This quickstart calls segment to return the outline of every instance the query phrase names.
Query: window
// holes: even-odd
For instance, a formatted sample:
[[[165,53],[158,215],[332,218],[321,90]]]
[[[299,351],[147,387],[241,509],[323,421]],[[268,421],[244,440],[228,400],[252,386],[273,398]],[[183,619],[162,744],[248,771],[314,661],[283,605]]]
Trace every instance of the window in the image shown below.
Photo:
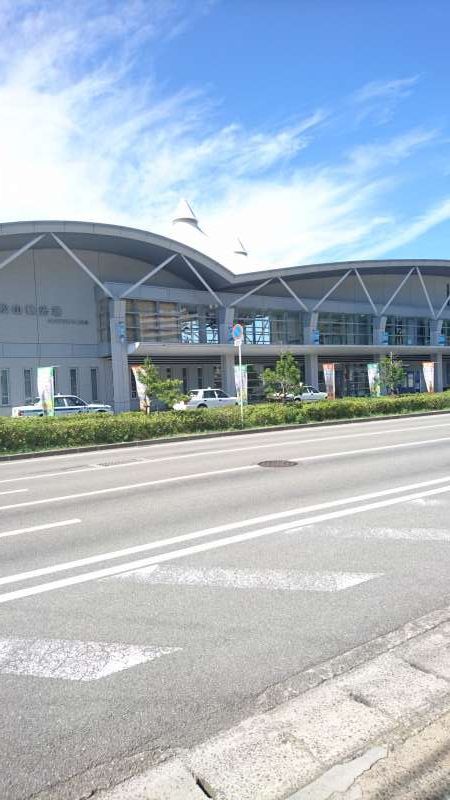
[[[77,369],[75,368],[71,368],[70,371],[70,390],[73,395],[77,395],[78,393],[78,382]]]
[[[206,399],[215,399],[216,397],[216,393],[212,390],[205,390],[203,394],[203,397]]]
[[[213,370],[213,385],[216,389],[221,387],[222,385],[222,373],[221,366],[219,365],[214,365]]]
[[[171,379],[172,377],[172,369],[171,367],[167,367],[166,370],[166,379]]]
[[[203,388],[203,369],[202,367],[198,367],[197,370],[197,380],[198,388],[201,389]]]
[[[185,394],[187,393],[188,381],[188,375],[187,368],[183,368],[182,371],[182,375],[183,393]]]
[[[24,369],[24,389],[25,403],[29,403],[33,396],[32,385],[32,369]]]
[[[91,378],[91,396],[93,402],[98,402],[98,377],[97,368],[91,368],[90,372]]]
[[[135,375],[133,371],[134,370],[130,370],[131,395],[131,399],[136,399],[138,395],[137,394],[137,388]]]
[[[217,397],[220,398],[226,398],[229,396],[222,390],[217,390],[216,393]]]
[[[85,402],[78,397],[74,396],[70,396],[66,398],[68,406],[84,407],[86,405]]]
[[[244,330],[244,344],[301,344],[303,340],[302,315],[296,312],[288,312],[276,310],[266,310],[262,311],[250,309],[240,309],[239,317],[236,321],[242,323]]]
[[[386,331],[388,339],[388,344],[395,345],[417,345],[425,346],[430,344],[431,335],[430,320],[426,318],[403,317],[397,316],[388,316],[386,323]]]
[[[373,321],[371,316],[360,314],[341,314],[329,312],[322,312],[318,316],[319,340],[320,344],[338,345],[343,344],[359,344],[357,345],[371,344],[373,335]]]
[[[65,408],[66,406],[66,402],[65,398],[61,397],[55,397],[54,402],[55,409],[56,408]]]
[[[9,405],[9,371],[6,369],[2,369],[0,372],[0,387],[1,401],[1,405]]]

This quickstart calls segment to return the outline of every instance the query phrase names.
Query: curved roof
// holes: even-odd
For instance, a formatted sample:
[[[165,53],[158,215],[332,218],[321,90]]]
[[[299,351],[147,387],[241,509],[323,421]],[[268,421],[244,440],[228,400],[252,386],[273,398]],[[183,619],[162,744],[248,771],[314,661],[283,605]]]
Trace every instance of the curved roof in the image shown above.
[[[400,272],[415,266],[435,274],[450,276],[450,259],[396,259],[341,262],[329,262],[259,270],[238,274],[227,265],[183,242],[147,231],[118,225],[89,222],[49,221],[12,222],[0,224],[0,251],[17,251],[35,237],[45,234],[34,246],[39,249],[58,246],[50,233],[55,233],[73,250],[87,250],[108,252],[156,265],[175,252],[190,260],[201,275],[214,289],[253,286],[271,278],[284,277],[307,277],[331,275],[356,268],[361,271],[389,273]],[[172,261],[170,272],[184,267],[181,257],[179,265]]]

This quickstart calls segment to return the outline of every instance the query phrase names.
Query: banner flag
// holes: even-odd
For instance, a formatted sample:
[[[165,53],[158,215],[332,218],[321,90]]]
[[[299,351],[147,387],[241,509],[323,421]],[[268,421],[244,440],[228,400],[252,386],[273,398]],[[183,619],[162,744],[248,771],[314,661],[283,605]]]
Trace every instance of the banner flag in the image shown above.
[[[335,363],[323,363],[322,366],[324,378],[328,399],[335,399]]]
[[[53,365],[48,367],[37,367],[37,387],[38,393],[42,407],[46,416],[51,416],[52,418],[55,414],[54,397],[54,369]]]
[[[140,366],[132,366],[131,368],[135,379],[137,395],[139,400],[139,406],[141,411],[147,411],[148,405],[146,394],[145,386],[142,382],[139,376]]]
[[[381,391],[380,372],[380,368],[378,363],[367,363],[368,376],[369,388],[371,396],[380,396]]]
[[[434,362],[422,362],[423,373],[426,386],[427,392],[432,393],[434,392]]]
[[[248,401],[248,383],[247,364],[241,366],[241,368],[237,365],[235,365],[235,381],[236,393],[240,403],[241,399],[242,394],[242,400],[245,405]]]

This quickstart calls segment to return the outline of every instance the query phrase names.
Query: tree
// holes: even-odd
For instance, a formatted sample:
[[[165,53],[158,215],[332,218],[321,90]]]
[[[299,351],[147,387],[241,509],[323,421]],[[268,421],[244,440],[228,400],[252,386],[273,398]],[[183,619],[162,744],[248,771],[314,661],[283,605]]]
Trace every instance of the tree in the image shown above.
[[[157,368],[153,363],[150,358],[146,358],[143,365],[138,371],[138,375],[140,382],[144,385],[146,404],[146,410],[149,414],[152,399],[157,399],[163,401],[171,408],[175,402],[183,399],[182,386],[182,381],[175,379],[162,379]]]
[[[287,352],[282,354],[276,364],[274,369],[265,369],[263,375],[263,382],[266,390],[279,393],[281,394],[284,403],[288,394],[293,394],[299,391],[301,385],[300,376],[300,371],[296,361],[292,353]]]
[[[380,360],[380,381],[383,388],[390,394],[398,393],[398,389],[400,385],[404,380],[406,374],[402,362],[391,353]]]

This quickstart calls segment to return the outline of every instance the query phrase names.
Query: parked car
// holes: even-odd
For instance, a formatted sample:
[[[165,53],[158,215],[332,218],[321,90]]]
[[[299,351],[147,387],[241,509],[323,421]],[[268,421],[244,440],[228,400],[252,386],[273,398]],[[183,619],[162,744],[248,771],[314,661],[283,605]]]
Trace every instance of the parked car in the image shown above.
[[[106,404],[92,403],[88,403],[77,396],[57,394],[54,398],[55,416],[63,416],[83,413],[84,414],[95,413],[112,414],[113,410],[111,406]],[[36,398],[32,404],[12,407],[12,417],[35,416],[44,416],[44,411],[41,404],[40,398]]]
[[[325,400],[327,399],[327,393],[322,391],[312,386],[308,385],[303,385],[299,393],[294,395],[294,400],[304,402],[315,402]]]
[[[239,402],[237,396],[230,396],[221,389],[214,389],[208,388],[204,389],[193,390],[189,392],[189,398],[187,402],[181,401],[174,404],[174,410],[185,410],[199,408],[213,408],[238,405]]]
[[[283,393],[280,389],[266,396],[268,400],[276,402],[315,402],[325,400],[327,399],[327,393],[320,391],[315,387],[308,385],[301,385],[298,392],[291,392],[285,395]]]

